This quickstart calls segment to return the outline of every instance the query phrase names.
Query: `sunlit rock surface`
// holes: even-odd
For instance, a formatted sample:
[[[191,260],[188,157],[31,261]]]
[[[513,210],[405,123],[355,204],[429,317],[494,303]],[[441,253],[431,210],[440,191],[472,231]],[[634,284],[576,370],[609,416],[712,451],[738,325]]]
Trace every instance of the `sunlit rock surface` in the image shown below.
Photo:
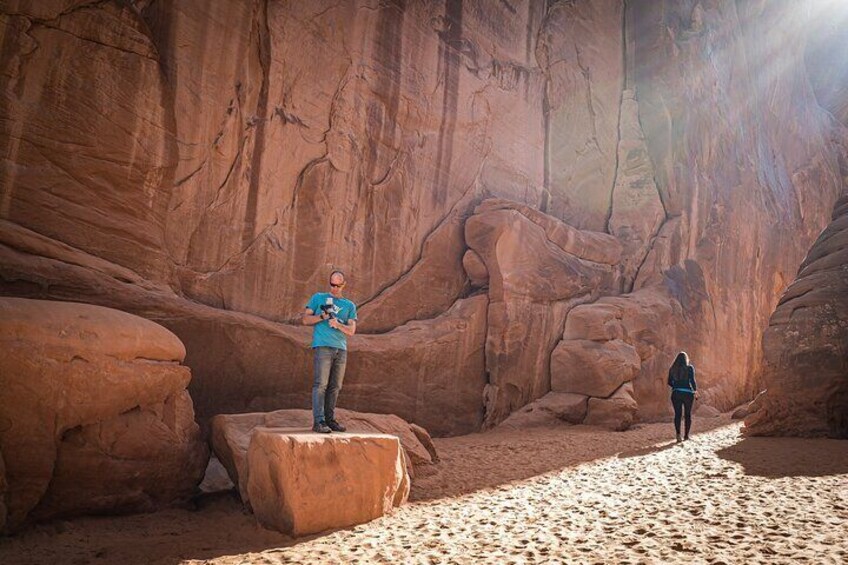
[[[750,399],[761,387],[761,336],[778,299],[828,218],[845,180],[845,89],[833,62],[844,49],[838,9],[826,12],[814,1],[681,3],[673,0],[555,2],[460,0],[441,2],[146,2],[85,4],[59,0],[3,4],[0,13],[5,32],[0,85],[0,293],[9,296],[82,301],[117,308],[161,323],[182,339],[193,378],[189,388],[201,421],[221,413],[308,407],[311,365],[308,328],[294,325],[311,293],[324,288],[331,268],[348,271],[348,295],[360,305],[360,335],[353,339],[342,405],[361,411],[394,413],[439,435],[457,435],[495,424],[552,390],[552,355],[562,340],[570,351],[589,339],[602,349],[618,338],[636,351],[613,380],[632,384],[639,418],[666,417],[670,409],[664,375],[676,351],[685,349],[695,364],[704,403],[724,411]],[[580,329],[570,321],[583,308],[599,308]]]
[[[320,434],[309,431],[294,432],[260,428],[252,435],[247,453],[249,472],[247,487],[254,513],[261,524],[295,537],[364,523],[389,513],[407,501],[410,486],[401,445],[398,437],[381,434],[349,433]]]

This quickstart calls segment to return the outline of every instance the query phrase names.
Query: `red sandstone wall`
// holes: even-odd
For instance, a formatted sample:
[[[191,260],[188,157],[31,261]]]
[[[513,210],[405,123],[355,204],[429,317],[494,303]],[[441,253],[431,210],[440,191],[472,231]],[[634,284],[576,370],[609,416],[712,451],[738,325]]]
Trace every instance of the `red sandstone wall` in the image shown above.
[[[693,355],[707,402],[725,409],[751,395],[760,366],[760,337],[770,314],[813,239],[824,226],[843,183],[838,164],[839,90],[801,50],[789,48],[819,16],[804,3],[758,2],[587,1],[574,3],[461,1],[431,2],[86,2],[58,1],[4,3],[0,139],[0,293],[86,301],[117,307],[160,321],[183,338],[194,377],[191,389],[199,414],[308,405],[309,369],[306,329],[288,326],[334,266],[350,272],[349,295],[363,306],[360,335],[341,403],[357,409],[395,412],[440,434],[464,433],[495,422],[551,389],[553,364],[558,384],[579,368],[550,361],[586,338],[619,351],[622,342],[638,353],[638,366],[626,368],[644,418],[666,412],[664,370],[679,347]],[[596,331],[610,311],[628,326],[610,333]],[[509,200],[506,210],[475,209],[485,197]]]

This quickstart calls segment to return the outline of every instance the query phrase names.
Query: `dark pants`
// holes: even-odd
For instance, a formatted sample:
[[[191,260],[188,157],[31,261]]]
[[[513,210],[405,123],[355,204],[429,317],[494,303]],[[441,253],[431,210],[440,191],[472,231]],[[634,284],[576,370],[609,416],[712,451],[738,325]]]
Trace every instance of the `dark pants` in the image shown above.
[[[677,435],[680,435],[681,415],[685,412],[685,437],[688,438],[691,427],[691,415],[694,398],[694,394],[680,391],[672,391],[671,400],[674,411],[674,424]]]
[[[337,398],[342,387],[346,366],[347,350],[330,347],[314,347],[314,378],[312,394],[313,423],[323,423],[335,420],[334,414]]]

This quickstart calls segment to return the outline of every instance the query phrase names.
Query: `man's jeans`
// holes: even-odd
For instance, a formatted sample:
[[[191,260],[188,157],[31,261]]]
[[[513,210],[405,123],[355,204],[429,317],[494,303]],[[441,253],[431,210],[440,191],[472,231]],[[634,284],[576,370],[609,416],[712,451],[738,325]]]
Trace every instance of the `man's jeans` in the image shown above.
[[[337,399],[342,386],[346,366],[347,354],[346,350],[330,347],[315,347],[314,352],[314,379],[312,393],[313,419],[314,423],[324,423],[335,420],[334,413]]]

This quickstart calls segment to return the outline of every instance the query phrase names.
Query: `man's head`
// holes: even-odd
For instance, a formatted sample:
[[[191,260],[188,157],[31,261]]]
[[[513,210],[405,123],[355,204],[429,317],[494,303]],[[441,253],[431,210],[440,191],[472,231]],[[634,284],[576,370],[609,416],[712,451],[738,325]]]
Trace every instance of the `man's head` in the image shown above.
[[[331,274],[329,279],[330,289],[331,294],[336,297],[341,297],[345,286],[346,282],[345,276],[343,272],[339,270],[334,270]]]

